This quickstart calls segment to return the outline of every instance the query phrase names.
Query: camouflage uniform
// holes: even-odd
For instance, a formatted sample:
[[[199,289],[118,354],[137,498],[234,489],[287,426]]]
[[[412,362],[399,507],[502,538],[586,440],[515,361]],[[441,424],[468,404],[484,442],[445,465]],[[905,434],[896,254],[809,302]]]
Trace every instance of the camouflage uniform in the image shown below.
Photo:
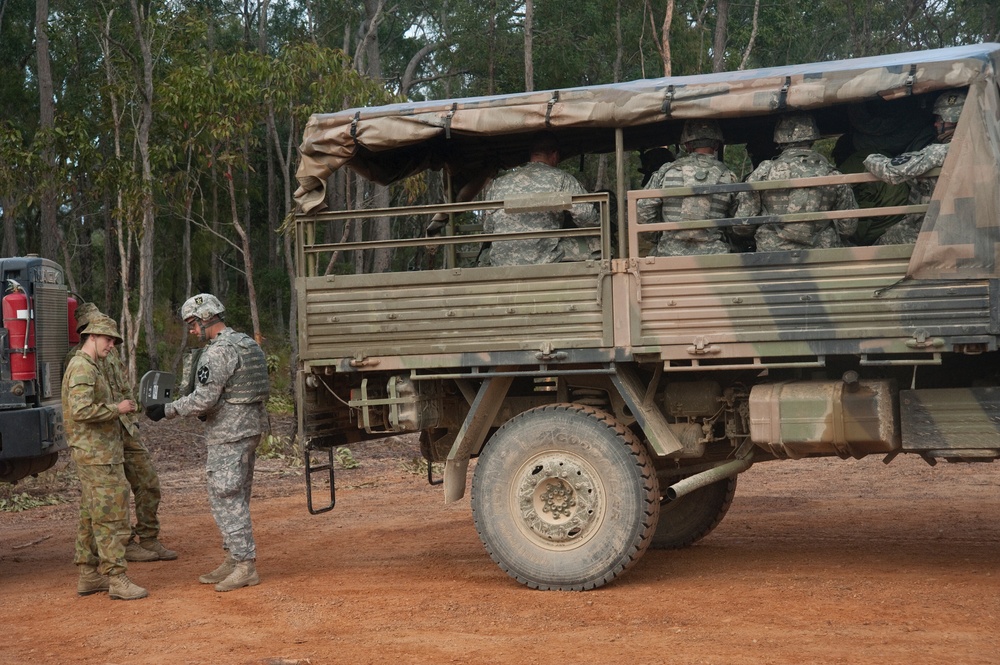
[[[489,265],[500,266],[552,263],[570,260],[583,260],[594,257],[600,245],[597,238],[542,238],[538,239],[493,242],[490,250]],[[588,193],[573,176],[559,169],[540,162],[530,162],[497,177],[484,193],[484,200],[502,200],[510,196],[534,193],[565,192],[576,196]],[[496,233],[560,229],[567,216],[576,227],[592,227],[600,225],[599,213],[593,204],[575,204],[569,212],[508,213],[501,209],[488,212],[483,226],[486,233]]]
[[[734,206],[735,194],[728,193],[713,195],[642,199],[637,202],[638,223],[678,222],[688,220],[720,219],[729,217]],[[651,178],[645,189],[657,189],[685,186],[728,184],[737,182],[736,176],[720,161],[711,155],[692,153],[660,168]],[[652,254],[662,256],[729,253],[731,249],[720,227],[662,232]]]
[[[916,177],[932,169],[943,166],[950,144],[935,143],[915,152],[907,153],[891,158],[876,154],[868,156],[864,162],[865,169],[888,184],[910,183],[910,190],[908,204],[927,204],[930,200],[937,181],[937,177],[920,179]],[[924,217],[924,213],[909,213],[901,221],[888,229],[878,239],[876,244],[881,245],[915,243]]]
[[[253,339],[226,326],[210,343],[200,355],[194,370],[196,378],[194,392],[164,406],[165,418],[194,415],[205,418],[204,436],[208,451],[206,467],[210,509],[222,536],[224,546],[235,561],[251,561],[257,557],[249,508],[254,467],[255,451],[267,422],[265,407],[266,393],[255,402],[234,401],[232,379],[241,365],[240,346],[266,366],[263,352]]]
[[[812,117],[799,115],[782,118],[775,131],[775,142],[791,144],[772,160],[765,160],[748,176],[747,182],[802,178],[840,174],[823,155],[808,147],[819,135]],[[845,185],[793,189],[741,192],[737,196],[738,207],[734,216],[742,218],[755,216],[858,209],[851,186]],[[758,251],[774,251],[836,247],[843,246],[842,239],[854,234],[857,227],[857,217],[844,219],[772,224],[768,222],[757,227],[739,226],[733,228],[734,233],[742,235],[754,235]]]
[[[141,540],[158,538],[160,527],[158,517],[158,510],[161,499],[161,489],[160,482],[149,452],[139,438],[137,413],[120,414],[123,435],[124,459],[124,473],[134,497],[136,524],[131,529],[130,540],[137,537]],[[105,359],[98,358],[95,362],[110,386],[116,403],[125,399],[137,399],[127,379],[124,365],[116,347]],[[89,302],[81,306],[78,329],[93,315],[102,315],[95,306],[83,311]],[[70,358],[82,347],[82,342],[70,350],[66,363],[67,368]]]
[[[81,483],[80,519],[75,548],[74,564],[97,567],[102,575],[115,576],[126,572],[125,547],[130,537],[128,513],[128,486],[123,467],[123,430],[115,397],[109,384],[97,364],[86,352],[76,352],[70,361],[63,378],[62,400],[65,434]]]
[[[910,186],[908,204],[925,204],[930,201],[938,178],[916,178],[931,170],[943,166],[948,153],[954,125],[958,123],[966,98],[965,93],[958,91],[945,91],[935,100],[933,111],[939,122],[944,123],[937,137],[938,143],[931,144],[918,151],[905,153],[891,159],[877,154],[869,155],[864,162],[865,168],[882,181],[893,185],[905,182]],[[888,229],[876,242],[880,245],[916,243],[924,215],[919,213],[912,213],[905,216],[902,221]]]

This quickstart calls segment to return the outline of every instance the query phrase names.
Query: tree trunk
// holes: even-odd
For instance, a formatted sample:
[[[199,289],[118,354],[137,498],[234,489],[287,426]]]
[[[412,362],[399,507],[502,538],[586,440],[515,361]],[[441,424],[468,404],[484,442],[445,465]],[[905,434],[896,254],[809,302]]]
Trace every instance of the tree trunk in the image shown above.
[[[4,256],[20,256],[18,246],[16,228],[16,221],[13,211],[13,196],[8,196],[4,193],[0,193],[0,208],[3,212],[3,246]]]
[[[668,0],[660,33],[660,38],[657,44],[657,47],[660,54],[663,66],[664,76],[672,76],[672,63],[670,43],[670,33],[675,5],[675,0]],[[649,11],[649,16],[652,30],[655,37],[657,30],[653,21],[652,8],[647,0],[646,6]]]
[[[533,79],[534,81],[533,56],[533,0],[525,0],[524,39],[524,56],[525,78],[525,91],[530,92],[534,90]]]
[[[58,259],[57,208],[56,183],[55,178],[56,158],[53,145],[54,115],[54,97],[47,28],[49,9],[48,0],[36,0],[36,15],[35,19],[37,78],[39,93],[39,126],[38,135],[43,143],[41,156],[47,172],[42,182],[40,199],[41,255],[52,260]]]
[[[754,10],[753,12],[751,34],[747,46],[743,54],[739,68],[739,70],[744,70],[750,57],[758,31],[758,23],[760,4],[760,0],[755,0]]]
[[[714,34],[713,49],[713,72],[720,72],[725,70],[725,53],[727,41],[728,16],[729,14],[730,0],[717,0],[717,14]]]
[[[234,178],[231,167],[227,167],[226,178],[230,201],[230,209],[233,225],[241,242],[241,252],[243,256],[245,276],[247,282],[248,294],[254,338],[258,343],[262,343],[263,339],[261,332],[254,277],[253,259],[250,245],[249,236],[244,226],[240,221],[238,214],[238,209]]]
[[[137,0],[129,0],[132,11],[134,37],[140,49],[142,69],[139,123],[137,129],[136,140],[141,162],[142,190],[141,196],[142,210],[142,222],[139,235],[139,302],[136,316],[145,332],[147,356],[151,367],[159,367],[159,362],[153,318],[154,271],[153,264],[155,228],[155,218],[152,171],[150,156],[150,130],[153,118],[153,61],[149,39],[143,32],[144,17],[140,15]],[[132,349],[128,370],[130,383],[135,385],[137,370]],[[126,343],[138,348],[139,332],[137,328]]]

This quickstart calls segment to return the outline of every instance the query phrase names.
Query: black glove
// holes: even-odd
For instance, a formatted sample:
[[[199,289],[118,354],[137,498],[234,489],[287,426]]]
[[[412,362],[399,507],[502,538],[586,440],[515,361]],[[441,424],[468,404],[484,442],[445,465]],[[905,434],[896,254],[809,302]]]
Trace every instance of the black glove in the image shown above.
[[[151,420],[155,422],[162,420],[165,416],[165,406],[162,404],[154,404],[145,408],[145,415]]]

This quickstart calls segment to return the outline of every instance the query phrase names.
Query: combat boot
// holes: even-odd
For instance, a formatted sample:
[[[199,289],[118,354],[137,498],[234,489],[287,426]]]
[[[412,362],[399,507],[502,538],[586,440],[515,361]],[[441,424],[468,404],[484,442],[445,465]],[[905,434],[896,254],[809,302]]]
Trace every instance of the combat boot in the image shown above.
[[[80,572],[78,582],[78,595],[83,596],[89,595],[100,592],[107,592],[109,589],[109,578],[99,573],[96,567],[88,565],[79,565]]]
[[[236,561],[232,557],[227,551],[225,561],[212,571],[199,577],[199,582],[203,584],[216,584],[221,582],[227,578],[233,571],[236,565]]]
[[[111,599],[124,600],[134,600],[144,598],[148,596],[148,591],[132,582],[124,572],[110,577],[109,595]]]
[[[177,552],[166,548],[155,538],[150,538],[148,539],[141,539],[139,545],[144,549],[153,552],[157,555],[159,560],[174,560],[178,558]]]
[[[145,562],[158,560],[160,558],[157,552],[144,548],[137,542],[130,540],[126,546],[125,555],[125,560],[131,562]]]
[[[260,580],[255,568],[254,560],[237,562],[234,569],[231,574],[215,586],[215,590],[219,592],[225,592],[248,586],[253,586],[259,584]]]

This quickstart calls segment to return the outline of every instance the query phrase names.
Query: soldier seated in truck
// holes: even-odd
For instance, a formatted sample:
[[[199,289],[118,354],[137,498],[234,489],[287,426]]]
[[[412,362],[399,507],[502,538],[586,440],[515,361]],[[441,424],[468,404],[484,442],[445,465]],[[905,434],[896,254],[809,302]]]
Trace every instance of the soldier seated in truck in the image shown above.
[[[723,145],[723,135],[717,123],[710,120],[688,120],[684,124],[680,140],[687,154],[676,161],[662,166],[651,178],[645,189],[659,189],[737,183],[738,179],[717,156]],[[721,219],[730,217],[735,206],[735,194],[728,192],[717,194],[667,198],[644,198],[637,202],[638,223],[677,222],[694,220]],[[703,254],[723,254],[733,251],[723,229],[718,227],[662,231],[652,254],[658,256],[677,256]]]
[[[762,162],[747,178],[747,182],[800,178],[840,174],[822,155],[813,149],[813,143],[821,137],[815,120],[811,114],[800,113],[783,116],[775,125],[774,142],[783,149],[776,158]],[[735,217],[742,218],[763,215],[854,209],[858,207],[852,190],[848,184],[815,188],[741,192],[737,196],[738,205]],[[758,251],[771,251],[838,247],[845,246],[843,239],[853,235],[857,226],[857,218],[784,223],[766,223],[759,226],[742,225],[733,227],[733,231],[739,235],[754,235]]]
[[[906,182],[910,188],[908,203],[913,204],[925,204],[930,202],[938,177],[916,178],[944,164],[966,97],[964,91],[945,91],[935,99],[933,108],[936,142],[914,152],[906,152],[892,159],[880,154],[869,155],[864,162],[865,168],[884,182],[894,185]],[[910,213],[883,233],[875,243],[882,245],[915,243],[924,217],[924,213]]]
[[[513,195],[549,192],[565,192],[576,196],[588,193],[573,176],[557,168],[561,160],[559,146],[552,133],[544,132],[537,135],[530,146],[528,162],[496,178],[484,193],[484,200],[501,200]],[[553,263],[591,258],[595,248],[584,238],[542,238],[493,242],[488,257],[481,260],[481,265],[503,266]],[[488,212],[485,221],[485,232],[496,233],[558,229],[565,223],[578,227],[592,227],[600,225],[600,217],[594,204],[574,204],[569,211],[511,212],[499,209]]]

